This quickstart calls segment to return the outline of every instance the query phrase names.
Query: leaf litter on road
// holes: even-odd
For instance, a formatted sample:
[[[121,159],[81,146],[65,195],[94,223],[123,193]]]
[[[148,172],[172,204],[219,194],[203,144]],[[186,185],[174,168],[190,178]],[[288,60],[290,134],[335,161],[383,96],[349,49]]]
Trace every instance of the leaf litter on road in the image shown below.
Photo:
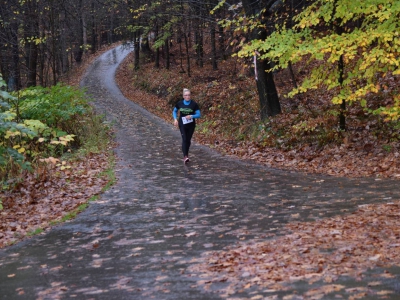
[[[228,247],[222,251],[207,251],[196,263],[189,267],[189,273],[198,274],[202,279],[197,284],[208,290],[212,290],[212,285],[220,282],[222,277],[228,284],[225,288],[219,290],[221,296],[226,298],[243,290],[251,288],[261,291],[285,291],[290,284],[301,281],[306,282],[311,285],[319,281],[319,287],[308,290],[303,296],[307,299],[322,299],[325,295],[341,291],[346,287],[333,283],[345,276],[360,280],[367,269],[392,267],[400,265],[400,201],[391,203],[364,205],[360,206],[358,210],[351,214],[332,217],[311,222],[293,222],[286,225],[284,229],[285,235],[259,242],[242,242]],[[374,293],[378,296],[384,296],[393,292],[384,290],[375,292],[371,291],[372,287],[379,288],[381,281],[373,281],[366,287],[355,288],[344,290],[350,297],[357,298],[370,293]],[[386,270],[379,275],[382,279],[395,276]]]

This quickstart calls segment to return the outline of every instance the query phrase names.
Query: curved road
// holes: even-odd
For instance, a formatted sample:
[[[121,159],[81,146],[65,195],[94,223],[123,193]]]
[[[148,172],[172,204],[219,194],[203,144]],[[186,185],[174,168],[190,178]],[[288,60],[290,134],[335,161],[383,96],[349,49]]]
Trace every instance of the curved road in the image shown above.
[[[118,182],[97,201],[75,219],[51,230],[47,233],[25,241],[0,252],[0,299],[219,299],[218,293],[203,290],[197,283],[198,275],[188,273],[187,267],[205,251],[218,250],[244,239],[261,240],[278,233],[284,224],[291,221],[294,214],[301,215],[296,220],[312,220],[350,212],[360,204],[399,199],[400,191],[395,188],[393,181],[369,179],[342,179],[269,169],[222,156],[203,146],[193,145],[191,151],[192,162],[187,166],[182,164],[180,148],[180,134],[176,129],[123,97],[113,79],[117,66],[130,51],[119,47],[100,56],[88,71],[82,83],[93,97],[95,106],[116,127],[117,150],[117,172]],[[390,281],[385,288],[399,293],[398,283]],[[252,298],[249,294],[241,297]]]

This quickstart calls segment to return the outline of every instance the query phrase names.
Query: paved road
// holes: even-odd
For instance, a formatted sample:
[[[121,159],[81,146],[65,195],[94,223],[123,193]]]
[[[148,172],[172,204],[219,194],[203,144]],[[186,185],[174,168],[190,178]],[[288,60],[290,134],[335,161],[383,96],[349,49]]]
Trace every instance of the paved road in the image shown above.
[[[219,155],[205,147],[195,144],[191,151],[192,162],[186,167],[181,161],[180,136],[176,129],[124,98],[116,86],[113,78],[117,66],[129,52],[120,47],[104,54],[93,64],[82,83],[93,96],[95,105],[116,128],[117,150],[117,184],[103,195],[76,219],[54,228],[45,234],[32,238],[0,252],[0,299],[219,299],[218,293],[204,290],[196,284],[199,276],[188,273],[188,266],[205,251],[218,250],[244,239],[260,240],[271,234],[278,234],[282,225],[291,221],[294,214],[300,213],[300,220],[312,220],[350,212],[360,204],[399,199],[400,193],[392,181],[379,181],[372,179],[342,179],[269,169]],[[385,289],[393,290],[392,300],[400,296],[398,280],[391,279],[385,283]],[[354,286],[354,282],[350,280],[340,283]],[[249,294],[243,298],[252,298]]]

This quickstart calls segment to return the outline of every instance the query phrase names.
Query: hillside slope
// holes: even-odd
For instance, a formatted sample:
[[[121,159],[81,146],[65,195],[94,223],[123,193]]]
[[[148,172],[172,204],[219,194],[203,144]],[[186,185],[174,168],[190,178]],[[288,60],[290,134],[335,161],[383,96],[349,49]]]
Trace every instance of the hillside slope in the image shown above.
[[[192,91],[192,98],[200,104],[203,116],[196,131],[194,138],[196,142],[212,147],[225,154],[253,160],[258,163],[277,168],[312,173],[322,173],[336,176],[363,177],[367,176],[400,178],[400,136],[393,124],[385,123],[376,116],[367,115],[360,107],[350,107],[347,118],[347,132],[341,132],[338,128],[338,122],[335,114],[337,110],[330,102],[329,94],[325,91],[321,90],[293,99],[283,97],[293,86],[288,72],[284,70],[274,75],[280,96],[283,113],[261,123],[258,114],[258,101],[255,83],[248,69],[232,58],[219,64],[219,70],[213,71],[209,65],[200,68],[193,63],[191,67],[191,77],[188,77],[179,61],[174,61],[170,70],[154,68],[152,63],[142,57],[139,70],[133,71],[133,54],[123,62],[117,74],[117,82],[126,97],[139,104],[168,122],[172,122],[171,112],[174,103],[181,98],[182,89],[186,87]],[[298,79],[307,72],[306,66],[296,65],[295,70]]]

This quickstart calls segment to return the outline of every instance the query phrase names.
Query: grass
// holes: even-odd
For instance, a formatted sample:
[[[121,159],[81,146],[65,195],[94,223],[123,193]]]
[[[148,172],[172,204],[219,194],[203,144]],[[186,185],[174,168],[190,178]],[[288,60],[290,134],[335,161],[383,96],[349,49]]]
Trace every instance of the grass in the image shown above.
[[[32,231],[27,233],[28,238],[29,237],[37,235],[42,233],[43,231],[44,233],[44,229],[42,228],[38,228]]]
[[[102,189],[102,191],[103,193],[108,190],[111,186],[115,184],[116,180],[115,171],[115,157],[112,153],[110,156],[109,154],[109,166],[104,172],[100,173],[99,177],[100,176],[106,176],[108,179],[107,183]]]

